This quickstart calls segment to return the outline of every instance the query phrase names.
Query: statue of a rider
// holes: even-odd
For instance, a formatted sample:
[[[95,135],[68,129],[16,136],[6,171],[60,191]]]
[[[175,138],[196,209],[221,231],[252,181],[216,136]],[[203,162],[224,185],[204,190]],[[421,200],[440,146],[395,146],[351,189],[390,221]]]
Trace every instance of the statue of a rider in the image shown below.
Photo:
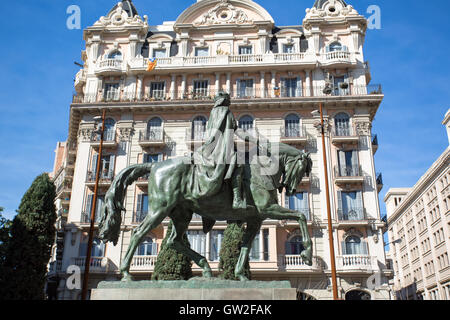
[[[209,120],[207,124],[205,142],[194,154],[194,161],[196,173],[193,180],[194,187],[193,191],[196,198],[207,197],[213,196],[219,192],[223,183],[230,180],[233,192],[233,209],[243,209],[247,208],[245,193],[243,186],[243,173],[244,165],[237,163],[238,156],[235,144],[234,137],[237,129],[237,124],[234,116],[230,109],[230,95],[224,92],[219,92],[214,100],[214,106],[211,112]]]

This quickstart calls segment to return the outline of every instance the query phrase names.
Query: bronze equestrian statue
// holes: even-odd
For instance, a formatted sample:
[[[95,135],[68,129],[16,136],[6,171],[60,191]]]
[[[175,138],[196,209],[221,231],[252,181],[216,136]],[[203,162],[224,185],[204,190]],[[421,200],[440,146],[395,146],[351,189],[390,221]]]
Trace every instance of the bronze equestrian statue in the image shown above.
[[[279,206],[277,192],[282,192],[284,188],[287,196],[295,195],[297,187],[304,176],[309,176],[312,168],[312,162],[309,155],[291,146],[281,143],[269,143],[262,145],[261,140],[247,136],[236,128],[236,122],[230,108],[230,96],[222,92],[215,97],[215,104],[208,124],[205,144],[194,153],[193,157],[180,157],[160,162],[134,165],[122,170],[114,180],[105,197],[105,203],[102,208],[99,229],[100,238],[105,241],[111,241],[116,245],[119,237],[122,214],[125,210],[123,203],[127,187],[139,178],[148,174],[148,194],[149,198],[148,213],[143,222],[133,231],[130,245],[120,267],[123,276],[122,281],[132,280],[129,270],[134,253],[149,231],[157,227],[165,218],[170,217],[175,224],[167,244],[192,259],[203,271],[203,277],[212,277],[212,272],[206,258],[185,245],[182,240],[192,218],[192,214],[196,213],[203,217],[203,231],[207,233],[211,231],[216,221],[238,221],[247,223],[238,262],[235,269],[235,274],[241,281],[248,280],[243,274],[244,266],[248,258],[252,243],[265,219],[288,220],[295,220],[299,222],[304,248],[300,255],[307,265],[312,265],[312,244],[307,228],[307,221],[304,214]],[[264,155],[253,161],[240,164],[234,140],[234,134],[257,146],[257,150]]]

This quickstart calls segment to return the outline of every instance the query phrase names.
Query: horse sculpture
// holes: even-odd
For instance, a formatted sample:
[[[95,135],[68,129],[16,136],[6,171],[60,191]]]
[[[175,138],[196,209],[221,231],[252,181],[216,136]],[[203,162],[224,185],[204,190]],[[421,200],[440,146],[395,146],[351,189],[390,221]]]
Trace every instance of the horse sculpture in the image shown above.
[[[122,281],[133,281],[129,271],[132,259],[137,248],[148,232],[157,227],[167,216],[172,219],[174,227],[166,244],[193,260],[202,270],[203,277],[212,278],[212,272],[206,258],[185,245],[182,240],[192,218],[194,212],[203,217],[203,228],[205,233],[211,231],[216,221],[238,221],[246,223],[246,229],[244,235],[240,255],[235,270],[236,277],[242,281],[248,280],[243,273],[244,266],[248,258],[252,243],[265,219],[285,220],[295,220],[299,222],[304,248],[300,255],[307,265],[312,265],[312,244],[307,228],[307,220],[304,214],[279,206],[277,192],[286,189],[286,195],[290,196],[296,193],[296,189],[304,176],[309,176],[312,166],[310,155],[283,143],[270,143],[267,150],[277,150],[277,156],[271,158],[278,162],[276,173],[264,176],[261,164],[244,164],[244,187],[248,198],[247,209],[233,209],[231,187],[229,183],[223,183],[220,193],[200,200],[194,198],[191,191],[194,178],[194,166],[186,156],[155,163],[133,165],[123,170],[114,180],[105,197],[105,202],[101,210],[101,218],[99,226],[99,235],[102,240],[117,243],[120,231],[124,199],[127,187],[139,178],[148,175],[148,194],[149,198],[148,213],[142,223],[133,231],[131,241],[121,266]],[[276,189],[268,187],[267,178],[276,185]]]

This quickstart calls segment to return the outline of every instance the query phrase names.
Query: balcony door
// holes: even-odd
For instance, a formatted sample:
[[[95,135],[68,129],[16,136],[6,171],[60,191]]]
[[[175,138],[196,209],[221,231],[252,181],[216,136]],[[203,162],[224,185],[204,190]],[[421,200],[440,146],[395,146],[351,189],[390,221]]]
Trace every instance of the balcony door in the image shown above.
[[[163,82],[151,82],[150,87],[150,97],[156,99],[163,99],[165,96],[165,82],[161,81]]]
[[[339,150],[338,153],[339,172],[339,176],[344,177],[352,177],[359,176],[359,170],[358,153],[356,150],[348,151],[343,151]]]
[[[209,49],[208,47],[205,47],[201,48],[195,48],[195,56],[198,57],[208,57],[209,55]]]
[[[285,118],[285,137],[299,137],[301,136],[300,125],[300,119],[297,115],[293,114],[289,115]]]
[[[349,89],[348,85],[347,76],[338,76],[340,77],[334,76],[333,79],[334,90],[333,94],[336,96],[341,96],[348,95],[349,93]],[[347,84],[347,88],[344,88],[342,87],[344,83]]]
[[[281,91],[282,97],[300,97],[301,95],[301,78],[299,77],[296,77],[292,78],[281,78]]]
[[[243,130],[244,131],[248,131],[252,129],[253,129],[254,125],[254,119],[250,116],[246,115],[248,116],[244,116],[239,119],[239,128]]]
[[[299,235],[292,237],[288,240],[286,241],[285,246],[285,254],[288,255],[300,255],[301,253],[304,249],[302,237]]]
[[[156,256],[158,255],[157,248],[158,248],[157,243],[153,242],[153,239],[149,237],[146,237],[142,243],[140,244],[136,250],[135,255],[140,256]]]
[[[207,122],[206,118],[202,116],[198,116],[193,120],[192,127],[192,138],[195,140],[201,140],[204,138],[206,130],[206,126]]]
[[[93,240],[92,250],[91,253],[91,257],[104,257],[105,249],[105,245],[99,238],[95,237]],[[79,256],[82,257],[86,257],[87,255],[88,237],[87,235],[82,237],[82,240],[80,244],[79,251]]]
[[[338,203],[340,214],[339,220],[364,220],[362,196],[362,191],[346,192],[338,191]]]
[[[115,155],[104,155],[101,160],[100,169],[100,179],[112,179],[113,177],[115,162]],[[95,154],[93,158],[92,167],[92,179],[95,180],[96,174],[97,164],[98,158],[98,154]]]
[[[367,255],[368,253],[367,243],[363,242],[360,237],[356,236],[348,236],[342,244],[343,252],[344,255]]]
[[[335,116],[335,135],[339,137],[340,136],[349,136],[351,135],[350,124],[350,117],[345,113],[340,113]]]
[[[147,124],[147,139],[151,141],[155,141],[162,140],[162,122],[161,118],[157,117],[155,117],[150,120]]]
[[[254,83],[253,79],[241,79],[237,81],[237,88],[238,96],[239,98],[252,97],[254,96]]]
[[[85,210],[85,217],[83,222],[88,223],[90,222],[90,220],[93,204],[93,200],[94,194],[90,194],[87,196],[87,200]],[[98,195],[97,198],[96,204],[95,219],[95,223],[99,223],[101,217],[100,216],[101,209],[105,201],[105,195]]]
[[[307,218],[309,221],[309,210],[308,193],[306,192],[299,192],[301,193],[297,193],[293,196],[287,197],[289,196],[285,196],[285,200],[286,202],[285,206],[290,209],[296,211],[303,213]]]
[[[220,256],[219,255],[223,240],[224,236],[224,231],[222,230],[213,230],[210,235],[210,261],[219,261]]]
[[[201,231],[196,231],[190,230],[186,232],[187,234],[188,239],[191,246],[191,249],[195,251],[203,256],[206,256],[206,234]]]
[[[114,141],[115,137],[115,120],[110,118],[108,118],[106,119],[105,120],[104,137],[104,141]],[[98,134],[94,137],[96,141],[100,141],[101,136],[102,135]]]
[[[119,100],[120,94],[120,85],[117,81],[117,83],[107,83],[105,84],[104,95],[104,99],[107,101],[115,101]]]
[[[239,46],[239,55],[251,55],[253,53],[252,50],[252,46]]]

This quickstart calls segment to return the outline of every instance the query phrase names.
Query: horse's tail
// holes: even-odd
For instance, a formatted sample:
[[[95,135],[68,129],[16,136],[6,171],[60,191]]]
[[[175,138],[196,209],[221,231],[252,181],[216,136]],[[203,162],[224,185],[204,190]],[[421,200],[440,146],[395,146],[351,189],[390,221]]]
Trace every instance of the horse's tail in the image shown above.
[[[115,178],[105,196],[105,202],[102,207],[100,212],[99,233],[99,238],[106,242],[111,241],[116,245],[119,237],[122,218],[122,211],[126,211],[123,205],[124,198],[126,194],[127,187],[139,178],[144,176],[150,172],[154,164],[149,163],[147,164],[141,164],[133,165],[121,171]]]

